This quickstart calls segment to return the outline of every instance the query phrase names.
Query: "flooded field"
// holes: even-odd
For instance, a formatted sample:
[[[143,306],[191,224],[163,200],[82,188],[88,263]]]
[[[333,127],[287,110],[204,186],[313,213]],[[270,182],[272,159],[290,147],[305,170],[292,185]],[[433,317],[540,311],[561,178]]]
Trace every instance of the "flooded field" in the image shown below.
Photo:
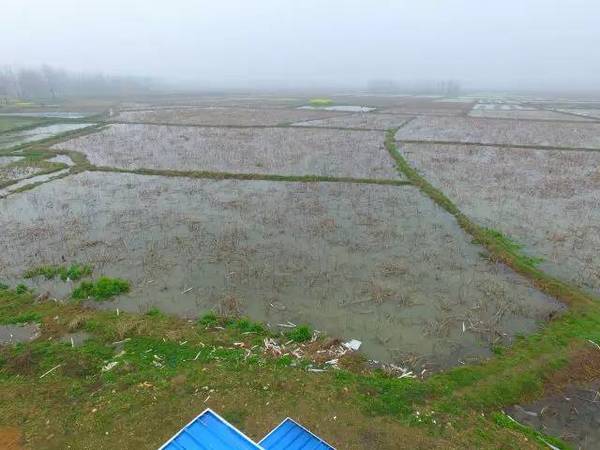
[[[19,131],[9,132],[0,134],[0,149],[6,149],[18,145],[41,140],[63,133],[87,127],[93,125],[90,123],[79,123],[77,124],[57,124],[42,126],[36,128]]]
[[[468,215],[487,227],[495,228],[523,243],[532,255],[545,258],[541,268],[600,294],[600,152],[540,150],[422,144],[402,144],[399,148],[413,166],[417,168],[430,182],[440,189]]]
[[[200,108],[196,107],[162,108],[157,108],[149,110],[133,111],[122,111],[114,120],[119,121],[132,122],[180,124],[187,125],[210,125],[225,126],[229,125],[246,126],[268,126],[279,125],[298,121],[318,119],[333,117],[340,114],[331,111],[286,109],[263,109],[236,107],[213,106]]]
[[[588,121],[591,119],[584,117],[579,117],[572,115],[563,114],[559,112],[529,108],[524,108],[522,107],[518,109],[501,109],[497,108],[491,109],[480,108],[471,110],[468,115],[471,117],[498,118],[515,119],[538,120],[569,121]]]
[[[383,132],[367,131],[288,128],[221,128],[175,127],[151,125],[133,125],[117,124],[95,133],[59,144],[54,148],[75,150],[85,153],[91,164],[129,169],[149,168],[154,169],[218,171],[223,172],[270,174],[336,176],[399,179],[393,162],[384,147],[384,136]]]
[[[94,266],[94,275],[120,276],[132,281],[132,292],[104,305],[109,308],[144,312],[152,308],[192,318],[212,309],[224,314],[245,314],[276,329],[280,323],[307,323],[331,335],[362,340],[368,357],[423,367],[439,368],[489,355],[490,343],[508,342],[515,333],[529,332],[560,307],[503,266],[490,263],[450,217],[412,187],[351,184],[197,180],[94,172],[71,176],[7,198],[0,203],[0,277],[8,281],[20,279],[26,269],[34,265],[68,262],[88,263]],[[50,289],[53,295],[67,295],[71,284],[40,282],[38,290]]]
[[[416,140],[458,142],[510,145],[533,145],[600,149],[600,123],[574,123],[542,122],[459,117],[448,117],[420,116],[398,131],[396,138],[402,140]]]
[[[412,117],[410,116],[393,114],[373,113],[363,113],[357,114],[347,115],[325,119],[321,119],[298,122],[291,124],[295,126],[328,127],[351,128],[371,129],[384,130],[401,126]]]

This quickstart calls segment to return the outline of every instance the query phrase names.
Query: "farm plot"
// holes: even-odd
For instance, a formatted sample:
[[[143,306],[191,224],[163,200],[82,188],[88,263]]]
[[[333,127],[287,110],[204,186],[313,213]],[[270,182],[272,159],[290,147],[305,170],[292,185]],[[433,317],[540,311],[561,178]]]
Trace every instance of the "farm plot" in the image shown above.
[[[570,117],[575,117],[571,115],[576,115],[596,120],[600,120],[600,109],[593,109],[571,108],[567,108],[563,109],[555,109],[559,112],[569,113]]]
[[[373,178],[398,178],[398,174],[383,144],[384,138],[383,133],[372,131],[364,131],[288,128],[220,128],[174,127],[151,125],[134,125],[116,124],[99,132],[59,144],[56,148],[70,149],[84,152],[92,164],[129,169],[195,170],[246,173],[294,175],[340,176]]]
[[[478,118],[420,116],[399,130],[395,137],[400,140],[441,141],[452,143],[457,142],[510,145],[549,146],[580,148],[600,149],[600,123],[570,123],[499,120]]]
[[[364,114],[355,114],[338,117],[298,122],[291,124],[294,126],[329,127],[350,128],[371,129],[384,130],[401,126],[409,120],[412,116],[405,116],[392,114],[374,113],[368,113]]]
[[[600,294],[600,152],[557,151],[422,144],[403,144],[399,148],[411,165],[423,173],[425,177],[446,194],[465,213],[483,225],[499,230],[523,243],[532,255],[545,258],[540,268]]]
[[[160,124],[205,125],[226,126],[230,125],[247,126],[269,126],[285,124],[298,121],[328,118],[338,116],[344,113],[319,110],[279,109],[266,109],[219,107],[206,107],[202,108],[194,107],[186,108],[182,107],[136,111],[124,111],[112,120],[127,122],[138,122]]]
[[[38,141],[44,139],[63,133],[87,127],[93,125],[90,123],[80,123],[76,124],[57,124],[37,127],[32,129],[8,132],[0,134],[0,150],[26,143]]]
[[[491,263],[461,230],[453,219],[411,186],[204,180],[125,174],[89,172],[69,177],[1,201],[0,277],[7,281],[17,280],[30,266],[74,261],[94,265],[94,274],[124,277],[132,282],[132,292],[102,306],[143,312],[153,307],[189,318],[211,310],[230,315],[243,314],[277,327],[279,323],[308,323],[330,335],[360,339],[368,356],[423,367],[432,360],[439,367],[455,365],[461,360],[488,355],[490,344],[509,340],[512,335],[537,329],[536,323],[560,307],[503,266]]]
[[[466,114],[471,108],[474,103],[450,101],[445,102],[441,99],[437,100],[429,98],[423,98],[411,97],[406,99],[403,104],[382,109],[379,111],[383,113],[400,114],[406,114],[452,116],[458,116]]]
[[[574,121],[589,121],[590,119],[583,117],[579,117],[572,115],[562,114],[558,112],[546,110],[541,110],[530,108],[522,108],[504,109],[500,108],[489,109],[483,108],[472,109],[467,116],[473,117],[492,118],[519,119],[532,120]]]

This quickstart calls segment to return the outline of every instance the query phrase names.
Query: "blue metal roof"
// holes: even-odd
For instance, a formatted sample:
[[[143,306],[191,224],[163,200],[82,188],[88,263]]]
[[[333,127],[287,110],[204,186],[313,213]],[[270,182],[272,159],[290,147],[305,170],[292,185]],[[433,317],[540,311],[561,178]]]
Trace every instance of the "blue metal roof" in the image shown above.
[[[181,430],[172,438],[162,446],[160,450],[264,450],[225,420],[211,410],[207,409]]]
[[[318,437],[288,417],[277,427],[273,430],[264,438],[259,443],[264,450],[335,450],[334,448]]]

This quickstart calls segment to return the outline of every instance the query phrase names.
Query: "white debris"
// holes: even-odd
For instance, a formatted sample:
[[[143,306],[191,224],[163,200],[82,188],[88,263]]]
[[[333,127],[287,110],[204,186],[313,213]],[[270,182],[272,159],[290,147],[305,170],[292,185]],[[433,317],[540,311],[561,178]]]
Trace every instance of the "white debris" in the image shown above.
[[[270,338],[266,338],[265,337],[264,342],[265,351],[270,352],[277,356],[281,356],[283,352],[282,353],[282,348],[274,339]]]
[[[354,339],[351,340],[342,344],[342,345],[348,349],[354,351],[358,351],[362,344],[362,342],[358,340]]]
[[[114,362],[109,362],[109,363],[102,367],[102,372],[106,372],[112,370],[116,365],[117,367],[118,363],[117,361],[112,361]]]

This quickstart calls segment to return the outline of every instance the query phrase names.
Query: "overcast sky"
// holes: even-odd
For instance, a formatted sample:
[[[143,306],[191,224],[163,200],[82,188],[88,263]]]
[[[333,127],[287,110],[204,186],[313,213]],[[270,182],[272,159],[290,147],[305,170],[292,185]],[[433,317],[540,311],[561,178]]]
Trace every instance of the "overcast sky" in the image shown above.
[[[6,0],[0,7],[0,65],[36,66],[44,63],[80,71],[98,71],[111,74],[129,74],[230,85],[272,80],[277,81],[337,84],[362,86],[370,79],[418,80],[458,79],[468,86],[498,88],[550,86],[600,89],[600,0],[361,0]]]

